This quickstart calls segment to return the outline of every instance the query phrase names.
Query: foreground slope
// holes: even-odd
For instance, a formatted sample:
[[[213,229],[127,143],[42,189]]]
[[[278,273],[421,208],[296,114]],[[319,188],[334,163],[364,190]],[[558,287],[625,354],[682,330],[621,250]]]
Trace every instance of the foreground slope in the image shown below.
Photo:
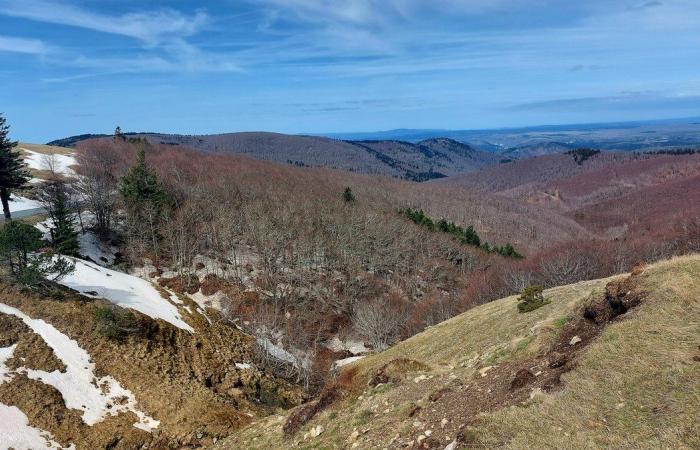
[[[335,385],[327,389],[325,399],[331,406],[315,405],[298,408],[288,416],[274,416],[258,422],[221,444],[219,448],[513,448],[698,448],[700,444],[700,308],[700,255],[672,259],[635,271],[633,275],[584,282],[547,290],[544,296],[552,302],[530,313],[518,314],[514,296],[480,306],[430,329],[386,351],[347,366]]]
[[[48,291],[27,292],[0,282],[0,448],[73,448],[77,449],[190,448],[207,447],[257,416],[266,414],[270,409],[300,402],[301,390],[255,366],[255,339],[224,323],[214,310],[205,314],[188,296],[153,287],[153,292],[162,294],[161,299],[151,296],[145,286],[147,281],[76,260],[80,268],[67,283],[86,295],[57,286]],[[103,276],[115,279],[112,285],[94,276],[79,278],[86,271],[99,271]]]

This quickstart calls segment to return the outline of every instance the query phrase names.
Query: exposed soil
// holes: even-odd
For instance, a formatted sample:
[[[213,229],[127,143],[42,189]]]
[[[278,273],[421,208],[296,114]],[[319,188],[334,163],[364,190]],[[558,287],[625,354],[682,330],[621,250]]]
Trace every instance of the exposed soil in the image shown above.
[[[330,406],[337,401],[345,397],[351,391],[356,371],[353,369],[349,369],[342,372],[340,376],[333,382],[327,384],[321,392],[318,399],[307,403],[295,409],[289,416],[283,427],[283,431],[286,437],[290,437],[313,418],[317,414]]]
[[[12,357],[6,363],[7,367],[14,370],[22,367],[50,372],[57,370],[63,372],[65,371],[65,365],[54,355],[53,351],[44,341],[41,337],[33,333],[19,318],[12,316],[0,314],[0,347],[6,347],[17,344]]]
[[[201,291],[203,295],[208,296],[213,295],[222,290],[226,287],[230,287],[231,283],[220,277],[215,274],[206,274],[201,284]]]
[[[213,324],[197,314],[187,318],[197,332],[190,333],[134,312],[138,330],[121,339],[110,339],[97,332],[96,310],[107,305],[106,301],[89,299],[66,291],[64,300],[55,300],[42,295],[21,293],[11,286],[0,286],[0,302],[19,308],[31,317],[45,320],[73,339],[90,354],[96,366],[95,376],[111,375],[134,394],[140,410],[160,421],[160,426],[151,434],[133,427],[137,419],[131,412],[111,417],[91,427],[84,424],[78,411],[67,409],[59,392],[49,386],[20,374],[0,386],[0,402],[18,406],[28,417],[31,425],[52,433],[62,445],[73,441],[79,449],[109,448],[113,449],[160,448],[190,448],[207,447],[254,419],[280,407],[288,407],[301,403],[303,397],[301,389],[258,369],[253,365],[249,368],[236,367],[236,363],[251,363],[254,359],[254,339],[210,315]],[[16,317],[0,314],[0,346],[17,345],[14,355],[8,362],[10,368],[21,366],[49,371],[65,369],[63,365],[39,336],[35,334]]]
[[[191,275],[187,276],[178,276],[170,278],[162,277],[157,280],[158,284],[167,288],[177,293],[181,294],[185,293],[190,294],[196,293],[200,288],[200,283],[199,278],[195,275]]]
[[[610,323],[624,318],[624,314],[644,300],[644,293],[635,290],[636,275],[623,280],[608,283],[604,297],[590,300],[563,328],[553,345],[543,353],[531,359],[510,362],[477,371],[475,378],[467,382],[456,378],[430,395],[428,406],[417,410],[411,417],[424,424],[423,429],[430,429],[432,433],[418,444],[420,448],[445,448],[447,438],[456,438],[463,445],[478,445],[468,426],[478,424],[478,415],[525,402],[537,391],[549,392],[564,388],[561,376],[576,366],[578,357],[585,349],[603,330]],[[403,448],[407,443],[399,439],[388,448]]]

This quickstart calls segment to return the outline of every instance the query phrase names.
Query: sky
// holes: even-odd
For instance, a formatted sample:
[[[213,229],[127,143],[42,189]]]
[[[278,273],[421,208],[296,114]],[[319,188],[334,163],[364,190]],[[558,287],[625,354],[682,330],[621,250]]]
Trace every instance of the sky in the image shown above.
[[[582,123],[700,116],[700,0],[218,0],[207,1],[91,0],[0,0],[0,110],[8,118],[12,138],[37,143],[81,133],[111,133],[118,124],[125,131],[151,131],[193,134],[262,130],[290,133],[322,133],[385,130],[398,128],[475,129],[546,124]]]

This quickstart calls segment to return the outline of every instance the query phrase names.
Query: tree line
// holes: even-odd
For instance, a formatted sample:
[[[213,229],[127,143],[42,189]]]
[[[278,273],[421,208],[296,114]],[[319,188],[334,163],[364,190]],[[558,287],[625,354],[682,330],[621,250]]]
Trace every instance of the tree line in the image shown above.
[[[461,243],[480,248],[489,253],[494,253],[506,257],[516,258],[521,259],[523,256],[515,250],[511,243],[507,243],[502,246],[496,246],[482,240],[471,225],[465,228],[443,218],[436,221],[425,214],[423,210],[407,207],[399,209],[399,213],[407,217],[414,223],[425,227],[431,231],[437,231],[449,234],[457,238]]]

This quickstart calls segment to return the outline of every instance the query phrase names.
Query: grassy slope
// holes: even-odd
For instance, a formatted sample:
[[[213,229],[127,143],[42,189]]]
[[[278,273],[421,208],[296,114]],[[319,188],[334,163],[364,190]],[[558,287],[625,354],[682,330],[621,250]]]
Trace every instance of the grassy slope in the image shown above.
[[[640,287],[648,293],[644,302],[623,320],[610,325],[583,351],[576,368],[563,376],[563,390],[549,394],[540,393],[520,407],[507,407],[480,416],[470,429],[479,448],[700,448],[700,363],[692,359],[700,354],[700,255],[675,259],[650,266],[639,278]],[[555,288],[545,292],[551,303],[529,314],[516,314],[516,297],[510,297],[476,308],[426,331],[386,351],[355,364],[362,376],[370,374],[387,362],[400,357],[415,359],[430,366],[426,380],[416,382],[418,373],[410,373],[402,383],[368,388],[321,413],[289,440],[284,440],[280,431],[286,416],[274,416],[258,422],[222,444],[221,448],[351,448],[353,430],[360,431],[355,448],[392,448],[412,441],[429,427],[443,448],[460,428],[459,417],[444,416],[449,423],[443,428],[431,421],[431,413],[438,414],[427,396],[443,387],[473,383],[482,367],[526,358],[547,347],[568,317],[589,297],[602,295],[609,278]],[[324,426],[324,432],[316,438],[303,439],[304,432],[318,425]],[[421,415],[409,418],[407,412],[417,405],[423,407]]]

